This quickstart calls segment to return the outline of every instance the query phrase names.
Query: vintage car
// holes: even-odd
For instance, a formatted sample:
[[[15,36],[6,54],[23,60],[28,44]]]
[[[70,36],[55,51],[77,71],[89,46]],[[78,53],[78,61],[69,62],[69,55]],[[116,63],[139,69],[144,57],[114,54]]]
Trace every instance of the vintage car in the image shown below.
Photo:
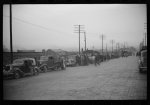
[[[3,77],[5,78],[9,78],[11,77],[17,79],[21,77],[23,77],[29,75],[37,75],[39,73],[39,69],[36,65],[36,62],[34,58],[20,58],[22,59],[17,59],[12,62],[14,63],[5,66],[3,70]]]
[[[147,50],[145,49],[146,50],[142,50],[140,51],[139,62],[139,72],[141,72],[141,73],[145,71],[147,71]]]
[[[45,72],[49,70],[56,70],[60,69],[65,70],[66,69],[66,65],[64,59],[59,57],[59,58],[54,57],[54,56],[49,55],[47,56],[41,56],[39,61],[38,59],[39,65],[39,69],[40,67],[41,72]]]

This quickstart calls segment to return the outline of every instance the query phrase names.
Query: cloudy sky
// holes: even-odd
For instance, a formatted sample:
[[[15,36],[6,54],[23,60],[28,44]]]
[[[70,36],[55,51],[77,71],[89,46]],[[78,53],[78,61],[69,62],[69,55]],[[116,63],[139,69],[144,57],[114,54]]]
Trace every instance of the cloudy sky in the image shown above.
[[[17,49],[29,49],[27,50],[33,49],[37,51],[44,49],[61,49],[70,51],[71,50],[78,51],[79,41],[79,37],[78,33],[74,33],[75,28],[74,25],[84,25],[82,30],[86,31],[87,43],[87,49],[92,49],[94,45],[94,49],[101,49],[101,42],[100,35],[104,34],[104,45],[105,47],[107,42],[108,49],[111,48],[110,40],[114,40],[116,44],[117,43],[122,43],[126,42],[128,46],[132,46],[137,47],[143,39],[145,30],[143,24],[147,22],[146,5],[144,4],[49,4],[51,5],[45,4],[41,5],[33,4],[29,5],[29,4],[22,5],[16,4],[18,5],[12,5],[12,26],[13,44],[13,48],[16,52]],[[10,45],[9,13],[9,5],[3,5],[3,44],[9,49]],[[81,33],[81,48],[84,48],[84,35],[85,34]]]

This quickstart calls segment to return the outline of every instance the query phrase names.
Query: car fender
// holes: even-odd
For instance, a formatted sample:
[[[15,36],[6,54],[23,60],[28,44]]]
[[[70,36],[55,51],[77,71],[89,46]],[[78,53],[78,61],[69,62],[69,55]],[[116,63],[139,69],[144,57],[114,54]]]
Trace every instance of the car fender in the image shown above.
[[[15,70],[12,72],[16,73],[14,72],[19,72],[19,73],[22,77],[24,74],[24,72],[18,68],[14,68],[13,70]]]
[[[45,66],[47,66],[47,64],[43,64],[38,67],[40,69]]]

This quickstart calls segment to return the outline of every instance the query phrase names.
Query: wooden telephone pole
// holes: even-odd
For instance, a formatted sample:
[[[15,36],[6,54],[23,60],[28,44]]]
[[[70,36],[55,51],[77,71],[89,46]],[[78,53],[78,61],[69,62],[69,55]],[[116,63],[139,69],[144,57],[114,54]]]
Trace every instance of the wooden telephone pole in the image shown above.
[[[13,52],[12,39],[12,5],[10,3],[10,50],[11,54],[10,52],[11,60],[11,64],[13,61]]]
[[[103,33],[100,37],[102,40],[102,57],[103,55],[103,42],[104,36]],[[103,60],[103,59],[102,58],[102,60]]]
[[[147,40],[147,35],[145,31],[145,47],[147,43],[146,44]],[[143,23],[145,24],[144,29],[146,29],[147,32],[147,23]]]
[[[79,56],[80,54],[80,33],[84,33],[85,32],[82,30],[80,29],[84,27],[80,27],[84,25],[82,25],[73,25],[78,27],[74,27],[79,29],[75,30],[75,33],[79,33]]]
[[[112,46],[112,54],[113,52],[113,48],[114,40],[111,40]]]
[[[85,44],[85,52],[86,50],[86,32],[84,32],[84,36],[85,40],[84,38]]]
[[[103,53],[103,42],[104,36],[103,33],[100,37],[102,40],[102,55]]]

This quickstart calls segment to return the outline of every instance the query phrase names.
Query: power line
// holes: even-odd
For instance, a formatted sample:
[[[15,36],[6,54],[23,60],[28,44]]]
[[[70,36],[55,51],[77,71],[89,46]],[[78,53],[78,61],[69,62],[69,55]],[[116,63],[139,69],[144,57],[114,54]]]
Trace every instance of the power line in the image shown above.
[[[38,27],[42,29],[44,29],[48,31],[50,31],[50,30],[54,32],[65,33],[65,34],[69,34],[69,33],[56,30],[52,29],[39,25],[26,21],[15,17],[11,17],[14,18],[16,20],[17,20],[24,23],[32,25]],[[5,16],[5,15],[3,16],[8,17],[10,16]]]

